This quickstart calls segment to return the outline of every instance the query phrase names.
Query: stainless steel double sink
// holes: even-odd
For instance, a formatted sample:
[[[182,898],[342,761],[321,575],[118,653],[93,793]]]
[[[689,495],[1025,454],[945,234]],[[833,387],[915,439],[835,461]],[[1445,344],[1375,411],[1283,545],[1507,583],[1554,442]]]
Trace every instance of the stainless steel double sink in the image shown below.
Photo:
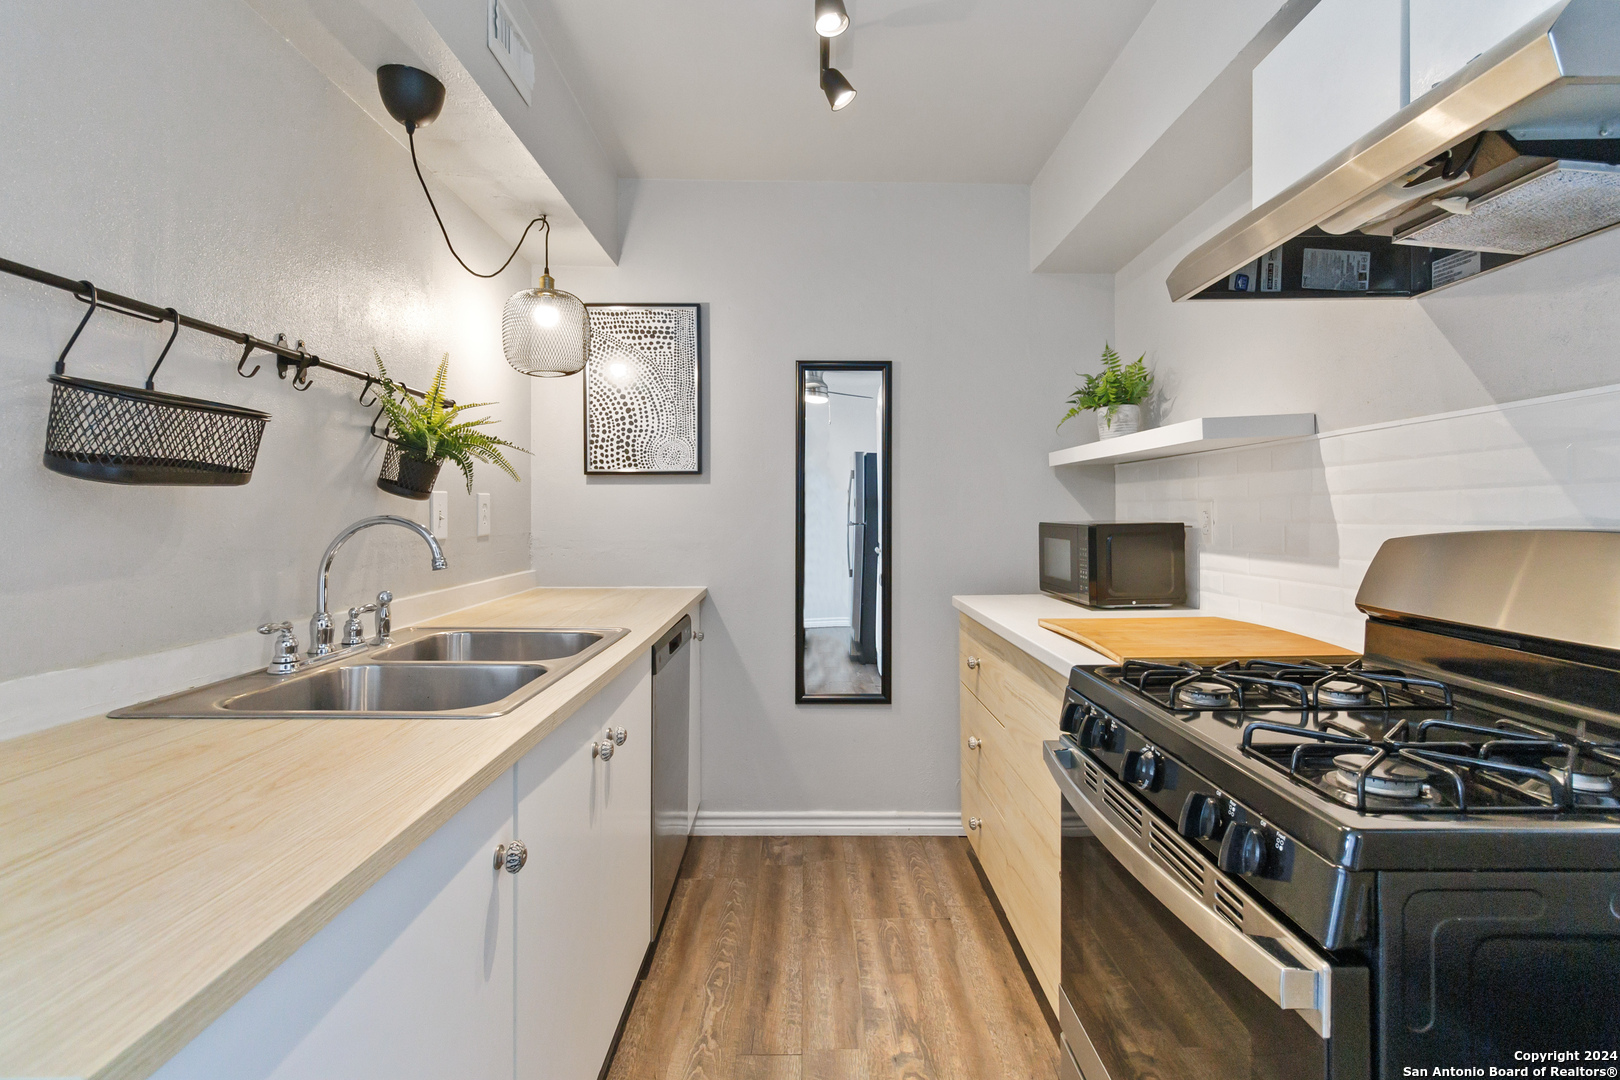
[[[213,718],[304,717],[399,718],[437,717],[490,718],[506,714],[627,634],[624,628],[542,628],[530,629],[424,628],[404,631],[384,645],[357,647],[284,676],[255,672],[112,712],[111,718]]]

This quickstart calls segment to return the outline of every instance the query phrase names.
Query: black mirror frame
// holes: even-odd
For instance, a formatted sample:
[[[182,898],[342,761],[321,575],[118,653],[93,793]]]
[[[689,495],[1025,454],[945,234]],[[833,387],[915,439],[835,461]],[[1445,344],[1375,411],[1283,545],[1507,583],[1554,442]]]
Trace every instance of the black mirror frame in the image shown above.
[[[795,374],[796,418],[796,546],[795,621],[795,704],[892,704],[893,694],[892,608],[893,494],[892,479],[893,411],[894,403],[892,362],[888,361],[797,361]],[[803,388],[807,371],[876,371],[882,375],[882,397],[881,526],[882,543],[879,555],[881,637],[879,654],[882,658],[881,691],[876,694],[806,694],[804,678],[805,637],[804,616],[806,504],[805,495],[805,436],[806,412]]]

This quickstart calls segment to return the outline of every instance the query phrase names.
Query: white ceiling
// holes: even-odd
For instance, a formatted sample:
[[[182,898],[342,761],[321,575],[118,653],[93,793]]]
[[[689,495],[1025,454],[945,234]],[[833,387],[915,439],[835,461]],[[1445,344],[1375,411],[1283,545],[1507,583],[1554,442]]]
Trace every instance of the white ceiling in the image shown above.
[[[651,178],[1029,183],[1150,6],[1153,0],[846,0],[853,24],[833,45],[833,62],[858,89],[857,100],[834,115],[818,87],[817,39],[812,27],[812,0],[524,0],[607,153],[623,176]]]

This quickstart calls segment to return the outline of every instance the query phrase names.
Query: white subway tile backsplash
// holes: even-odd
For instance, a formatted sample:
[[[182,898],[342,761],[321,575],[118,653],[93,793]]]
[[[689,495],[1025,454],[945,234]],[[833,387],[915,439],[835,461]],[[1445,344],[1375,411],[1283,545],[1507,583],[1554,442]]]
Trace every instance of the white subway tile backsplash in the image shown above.
[[[1366,567],[1386,538],[1417,533],[1495,527],[1569,527],[1620,528],[1620,385],[1479,410],[1329,433],[1263,447],[1218,451],[1116,468],[1116,501],[1120,517],[1196,521],[1200,501],[1215,504],[1214,542],[1195,541],[1190,580],[1197,583],[1198,603],[1211,614],[1266,623],[1359,649],[1364,620],[1353,604]]]

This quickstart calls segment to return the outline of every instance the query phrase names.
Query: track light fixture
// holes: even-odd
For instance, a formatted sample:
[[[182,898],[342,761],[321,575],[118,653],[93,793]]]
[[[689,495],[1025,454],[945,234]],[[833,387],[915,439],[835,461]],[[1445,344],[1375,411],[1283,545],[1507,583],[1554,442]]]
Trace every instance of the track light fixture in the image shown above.
[[[494,271],[485,274],[471,269],[455,250],[418,163],[414,142],[414,130],[435,120],[444,105],[445,89],[441,81],[425,71],[404,65],[390,64],[377,69],[378,91],[389,114],[406,127],[413,168],[451,254],[466,271],[479,278],[495,278],[512,263],[530,231],[539,226],[545,238],[545,266],[538,288],[517,293],[506,302],[501,329],[504,355],[511,366],[524,374],[539,376],[570,375],[583,369],[589,351],[590,331],[586,308],[576,296],[556,289],[549,268],[549,220],[544,213],[531,220],[507,259]]]
[[[851,103],[856,95],[856,90],[841,72],[830,66],[830,44],[828,38],[820,37],[820,84],[833,111],[841,110]]]
[[[843,0],[815,0],[815,28],[817,33],[824,38],[834,37],[844,32],[849,27],[849,18]]]

